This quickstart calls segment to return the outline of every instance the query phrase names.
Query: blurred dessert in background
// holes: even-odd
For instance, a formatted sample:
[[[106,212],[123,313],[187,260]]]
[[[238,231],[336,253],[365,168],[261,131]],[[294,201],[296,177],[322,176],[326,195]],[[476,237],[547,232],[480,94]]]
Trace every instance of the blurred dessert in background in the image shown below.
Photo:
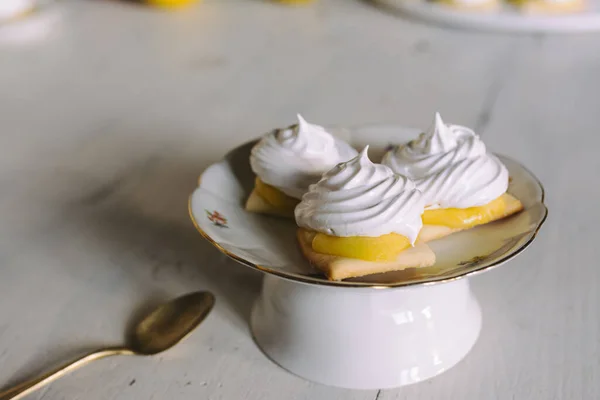
[[[200,1],[198,0],[144,0],[149,4],[156,7],[171,9],[175,9],[197,3]]]
[[[35,4],[35,0],[0,0],[0,21],[9,19],[17,17],[24,15],[33,10]]]
[[[522,11],[526,13],[539,14],[552,14],[575,13],[583,11],[585,8],[585,0],[513,0],[514,4]]]
[[[479,11],[477,12],[486,11],[493,11],[497,9],[500,5],[499,0],[439,0],[440,3],[449,6],[454,7],[458,9],[470,11]]]

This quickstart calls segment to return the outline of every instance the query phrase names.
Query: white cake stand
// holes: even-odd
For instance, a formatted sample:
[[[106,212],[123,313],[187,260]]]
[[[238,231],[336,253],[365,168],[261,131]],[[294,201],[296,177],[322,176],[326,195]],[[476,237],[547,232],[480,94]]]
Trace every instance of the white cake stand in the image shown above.
[[[401,13],[421,20],[450,27],[500,32],[527,33],[574,33],[596,31],[600,30],[600,2],[596,0],[587,0],[587,9],[583,12],[571,14],[551,15],[527,14],[521,12],[511,5],[503,4],[496,10],[485,12],[470,11],[453,8],[446,5],[424,0],[373,0],[374,2]]]
[[[481,327],[481,311],[465,277],[497,267],[523,251],[534,239],[547,214],[542,187],[535,177],[520,164],[503,157],[512,178],[509,191],[523,202],[526,210],[506,220],[453,235],[430,244],[438,259],[433,267],[381,274],[343,282],[328,281],[308,264],[297,249],[294,222],[245,212],[243,205],[255,179],[247,163],[252,142],[233,150],[220,162],[209,167],[203,174],[199,186],[189,200],[190,215],[200,233],[221,251],[242,264],[265,273],[264,286],[252,312],[251,327],[256,342],[268,357],[283,368],[308,380],[338,387],[361,389],[376,389],[397,387],[428,379],[452,367],[465,357],[476,341]],[[414,130],[390,126],[361,128],[345,132],[347,140],[358,148],[370,142],[372,159],[380,157],[389,141],[400,143],[415,136]]]

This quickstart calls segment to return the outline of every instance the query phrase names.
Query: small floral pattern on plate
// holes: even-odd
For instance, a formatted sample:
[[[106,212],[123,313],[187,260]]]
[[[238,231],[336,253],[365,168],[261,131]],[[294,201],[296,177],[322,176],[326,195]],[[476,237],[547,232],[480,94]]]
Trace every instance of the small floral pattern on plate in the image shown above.
[[[227,223],[227,218],[216,210],[214,211],[205,210],[208,220],[214,224],[212,225],[214,225],[221,228],[228,228]]]

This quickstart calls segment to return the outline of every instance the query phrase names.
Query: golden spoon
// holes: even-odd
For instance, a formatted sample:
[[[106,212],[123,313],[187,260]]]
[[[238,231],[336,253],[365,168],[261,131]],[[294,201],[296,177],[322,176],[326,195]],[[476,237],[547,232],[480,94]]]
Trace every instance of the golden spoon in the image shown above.
[[[214,306],[215,300],[214,296],[208,292],[195,292],[175,299],[158,307],[137,324],[131,335],[128,346],[102,349],[88,354],[72,362],[32,380],[27,381],[0,393],[0,400],[14,400],[19,399],[48,384],[84,365],[96,360],[115,355],[141,355],[145,356],[157,354],[169,349],[179,342],[184,338],[204,320]]]

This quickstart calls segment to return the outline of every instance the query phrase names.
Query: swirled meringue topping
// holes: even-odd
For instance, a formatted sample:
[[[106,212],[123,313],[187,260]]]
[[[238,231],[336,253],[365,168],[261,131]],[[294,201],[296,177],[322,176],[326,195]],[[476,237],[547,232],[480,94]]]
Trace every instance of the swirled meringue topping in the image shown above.
[[[385,155],[382,163],[388,166],[395,172],[413,179],[424,197],[426,205],[431,208],[466,208],[485,205],[505,193],[508,187],[508,171],[497,157],[486,151],[485,145],[478,135],[468,128],[462,126],[445,124],[437,112],[434,121],[429,130],[412,141],[394,148]]]
[[[356,156],[357,152],[345,142],[334,137],[321,126],[310,124],[298,115],[298,124],[284,129],[277,129],[267,134],[253,147],[250,157],[251,168],[262,181],[277,188],[289,196],[299,199],[308,191],[309,185],[318,181],[325,172],[341,162],[346,161]]]
[[[371,162],[367,156],[368,145],[358,156],[351,160],[338,165],[326,173],[319,182],[311,186],[309,192],[304,195],[301,202],[295,209],[296,222],[301,227],[338,237],[363,236],[375,237],[391,233],[397,233],[406,237],[414,244],[422,225],[421,216],[424,210],[424,200],[413,182],[408,178],[395,174],[389,167]]]

